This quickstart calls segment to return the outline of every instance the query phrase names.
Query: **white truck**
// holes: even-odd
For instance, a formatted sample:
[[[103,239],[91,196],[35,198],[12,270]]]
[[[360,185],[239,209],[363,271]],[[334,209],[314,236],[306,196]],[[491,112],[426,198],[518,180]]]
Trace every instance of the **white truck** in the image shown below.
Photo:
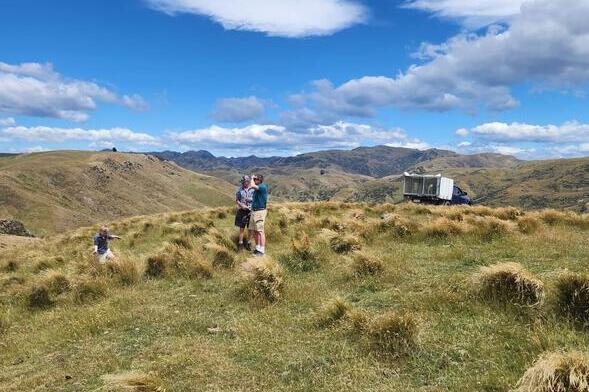
[[[421,203],[451,205],[466,204],[470,205],[472,202],[468,195],[458,187],[454,185],[454,180],[443,176],[441,174],[435,175],[424,175],[404,173],[404,198],[411,201]]]

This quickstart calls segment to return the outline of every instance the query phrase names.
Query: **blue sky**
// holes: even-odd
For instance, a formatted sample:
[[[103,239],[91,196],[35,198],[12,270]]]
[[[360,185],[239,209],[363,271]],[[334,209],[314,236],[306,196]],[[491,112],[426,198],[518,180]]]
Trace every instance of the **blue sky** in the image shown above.
[[[65,1],[3,0],[0,5],[0,151],[33,151],[51,149],[99,149],[112,146],[136,151],[205,149],[222,155],[285,155],[330,148],[344,148],[381,144],[419,148],[447,148],[463,153],[494,152],[514,154],[521,158],[589,156],[589,119],[586,93],[589,76],[589,0],[224,0],[149,0]]]

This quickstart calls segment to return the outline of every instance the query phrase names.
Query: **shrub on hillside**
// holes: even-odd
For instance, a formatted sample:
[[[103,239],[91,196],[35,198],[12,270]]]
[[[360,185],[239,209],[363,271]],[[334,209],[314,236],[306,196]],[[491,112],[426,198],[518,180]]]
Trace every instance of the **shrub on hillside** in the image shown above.
[[[315,316],[317,325],[321,327],[326,327],[332,325],[346,317],[348,313],[352,308],[351,304],[346,301],[340,297],[336,297],[323,304],[321,308],[317,311]]]
[[[243,264],[238,291],[240,296],[251,299],[260,300],[266,302],[274,302],[280,300],[283,283],[283,272],[279,265],[272,259],[268,256],[257,258],[252,258]]]
[[[77,303],[82,304],[91,302],[106,296],[107,290],[106,284],[102,281],[98,280],[84,279],[77,282],[74,288],[74,301]]]
[[[49,288],[46,284],[42,282],[38,282],[31,287],[27,296],[27,301],[29,308],[36,309],[44,309],[50,307],[54,303],[50,296],[50,292]]]
[[[291,241],[291,252],[281,257],[281,262],[289,269],[295,271],[302,271],[304,272],[313,270],[319,267],[320,263],[317,254],[312,250],[309,238],[306,233],[302,232]]]
[[[208,244],[205,246],[206,250],[210,253],[213,266],[217,267],[221,267],[229,269],[234,267],[236,260],[234,254],[225,247],[214,243],[212,244]]]
[[[589,391],[589,353],[576,351],[565,353],[558,353],[554,352],[545,354],[540,357],[532,367],[528,369],[519,381],[514,392],[585,392]]]
[[[384,264],[381,259],[375,256],[362,252],[357,252],[353,255],[352,268],[353,272],[355,276],[360,277],[370,275],[376,275],[381,273],[384,269]]]
[[[414,317],[408,314],[402,315],[395,312],[390,312],[376,318],[369,323],[367,333],[373,348],[382,353],[394,356],[400,356],[409,352],[409,350],[415,347],[418,333],[418,326]]]
[[[483,299],[492,300],[530,306],[538,304],[544,299],[544,284],[519,264],[510,262],[497,264],[487,267],[482,267],[478,276],[479,292]]]
[[[342,254],[347,253],[361,249],[361,245],[359,239],[353,235],[347,234],[337,234],[330,239],[329,242],[330,247],[334,252]]]
[[[533,234],[537,232],[540,227],[540,223],[536,217],[530,216],[523,216],[517,220],[517,223],[519,231],[524,234]]]
[[[134,260],[127,258],[119,258],[106,264],[106,268],[110,276],[114,278],[119,281],[122,285],[129,286],[133,285],[140,281],[143,274],[143,268]]]
[[[589,275],[568,273],[561,276],[556,283],[556,302],[559,309],[563,314],[576,320],[585,323],[589,322]]]
[[[70,282],[66,276],[61,272],[52,270],[47,272],[43,279],[43,282],[49,290],[51,294],[54,294],[58,295],[66,292],[70,290],[71,286]]]

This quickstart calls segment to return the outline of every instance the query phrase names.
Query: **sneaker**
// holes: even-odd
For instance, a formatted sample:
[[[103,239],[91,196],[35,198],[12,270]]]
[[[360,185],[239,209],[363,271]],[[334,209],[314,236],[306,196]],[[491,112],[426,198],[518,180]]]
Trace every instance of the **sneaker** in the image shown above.
[[[249,242],[245,242],[244,244],[244,248],[248,251],[252,251],[251,243]]]
[[[253,256],[260,257],[265,255],[265,253],[263,253],[257,250],[256,249],[253,253]]]

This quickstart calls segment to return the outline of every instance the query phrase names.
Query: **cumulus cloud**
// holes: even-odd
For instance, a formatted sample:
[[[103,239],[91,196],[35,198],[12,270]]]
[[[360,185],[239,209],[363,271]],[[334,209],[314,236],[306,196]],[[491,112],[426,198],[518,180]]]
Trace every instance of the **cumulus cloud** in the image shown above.
[[[400,128],[389,129],[376,127],[370,125],[350,123],[341,121],[330,125],[317,125],[309,127],[305,132],[291,130],[282,125],[268,124],[269,125],[255,124],[239,128],[226,128],[214,125],[208,128],[168,134],[171,140],[181,145],[223,151],[234,151],[238,149],[255,149],[253,152],[261,150],[271,153],[290,153],[294,151],[310,151],[316,149],[339,148],[352,148],[364,145],[385,144],[410,147],[425,146],[420,140],[411,138]]]
[[[490,26],[484,34],[464,33],[454,37],[439,45],[423,44],[415,57],[423,59],[422,63],[413,65],[395,77],[381,76],[368,76],[348,81],[336,87],[327,81],[314,82],[311,93],[302,94],[307,105],[312,111],[364,117],[375,115],[380,108],[392,106],[402,109],[418,109],[430,111],[446,111],[454,109],[461,109],[468,113],[474,113],[483,108],[496,111],[512,109],[520,104],[511,94],[512,87],[526,83],[538,90],[576,90],[586,88],[589,78],[589,24],[585,22],[589,11],[589,0],[526,0],[521,7],[521,12],[513,17],[508,26]]]
[[[253,96],[245,98],[226,98],[218,100],[213,111],[213,117],[216,121],[236,123],[247,121],[254,120],[262,116],[265,110],[263,101]]]
[[[8,118],[0,118],[0,126],[14,126],[16,123],[15,119],[10,117]]]
[[[559,125],[535,125],[515,122],[510,124],[498,122],[487,123],[475,127],[470,130],[474,136],[488,140],[502,142],[522,142],[545,143],[554,143],[558,144],[576,142],[589,142],[589,124],[583,124],[576,121],[572,121]]]
[[[88,113],[97,109],[97,102],[105,102],[124,106],[136,110],[143,110],[147,108],[147,104],[143,98],[137,95],[119,95],[107,88],[92,82],[65,78],[54,70],[52,64],[26,63],[14,65],[0,62],[0,112],[11,113],[41,117],[50,117],[75,121],[85,121],[89,117]]]
[[[367,17],[367,9],[355,1],[347,0],[225,0],[146,0],[151,7],[172,15],[179,13],[187,13],[207,16],[228,30],[239,30],[259,32],[265,33],[270,36],[293,37],[301,37],[330,35],[336,32],[365,21]]]
[[[8,127],[0,130],[0,135],[8,139],[16,139],[25,140],[29,142],[52,142],[75,141],[89,141],[94,143],[107,142],[111,143],[118,142],[126,142],[138,145],[142,145],[161,146],[161,141],[157,137],[144,133],[138,133],[125,128],[97,129],[69,128],[61,128],[42,126],[30,127],[16,126],[14,127]]]
[[[463,21],[468,25],[472,26],[476,26],[494,22],[508,20],[516,15],[520,13],[521,6],[526,0],[409,0],[403,7],[417,9],[433,13],[438,16],[448,18],[457,18]]]

